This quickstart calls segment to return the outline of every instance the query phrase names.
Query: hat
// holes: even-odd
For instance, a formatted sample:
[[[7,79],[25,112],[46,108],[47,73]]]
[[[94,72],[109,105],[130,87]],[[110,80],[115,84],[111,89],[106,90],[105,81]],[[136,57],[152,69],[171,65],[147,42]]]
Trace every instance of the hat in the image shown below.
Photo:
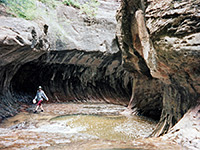
[[[42,89],[41,85],[40,87],[39,85],[38,89]]]

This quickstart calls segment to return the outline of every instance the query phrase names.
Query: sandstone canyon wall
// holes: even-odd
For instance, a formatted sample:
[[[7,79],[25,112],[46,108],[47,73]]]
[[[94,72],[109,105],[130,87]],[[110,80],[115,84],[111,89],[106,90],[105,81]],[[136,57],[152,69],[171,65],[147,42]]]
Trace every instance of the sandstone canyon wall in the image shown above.
[[[196,144],[196,148],[199,147],[198,142],[200,138],[199,128],[197,127],[199,123],[200,81],[200,58],[200,14],[200,1],[184,0],[179,1],[177,0],[162,0],[158,1],[154,0],[125,0],[121,2],[120,10],[118,10],[117,17],[118,22],[117,33],[120,48],[122,52],[123,66],[128,70],[145,74],[149,68],[151,76],[160,80],[163,85],[163,101],[162,99],[163,106],[160,120],[155,131],[152,134],[152,136],[159,136],[167,133],[184,115],[184,117],[170,132],[166,137],[170,138],[191,148]],[[145,62],[146,65],[141,65],[141,62]],[[195,142],[188,140],[193,138]],[[191,147],[187,145],[193,145]]]
[[[146,74],[140,74],[137,72],[128,72],[122,67],[121,51],[119,51],[118,45],[115,34],[116,28],[116,22],[115,18],[116,10],[119,5],[119,2],[107,1],[101,1],[97,16],[93,17],[89,17],[84,14],[80,14],[79,10],[72,7],[64,5],[60,6],[56,9],[57,16],[54,20],[53,24],[47,20],[39,20],[28,21],[23,19],[12,17],[4,12],[0,19],[0,47],[1,51],[0,60],[0,95],[1,99],[0,106],[0,116],[3,118],[13,115],[20,111],[19,105],[24,104],[31,104],[37,88],[41,84],[49,97],[51,102],[104,102],[118,104],[127,105],[132,94],[132,88],[133,82],[137,82],[137,87],[134,88],[136,101],[134,103],[138,113],[157,119],[159,118],[162,108],[162,88],[159,80],[153,79],[149,72],[148,68],[144,62],[140,63],[144,66]],[[54,28],[62,24],[62,31],[59,27],[58,33],[61,31],[66,34],[57,34]],[[3,11],[5,6],[1,6]]]
[[[181,131],[179,126],[172,128],[186,113],[195,113],[198,120],[199,110],[199,72],[199,66],[200,62],[199,57],[199,1],[186,1],[164,0],[160,1],[128,0],[121,1],[121,5],[117,1],[102,0],[99,7],[97,16],[91,17],[81,13],[75,8],[64,5],[60,6],[54,11],[57,15],[53,17],[53,23],[48,20],[39,20],[28,21],[23,19],[12,17],[4,11],[4,6],[1,5],[0,28],[0,106],[0,118],[4,118],[15,114],[20,111],[20,104],[30,104],[38,86],[41,84],[52,102],[103,102],[127,105],[139,114],[160,120],[152,136],[159,136],[168,132]],[[117,13],[117,23],[114,18],[119,4],[120,6]],[[192,124],[190,128],[196,130]],[[168,137],[173,137],[173,135],[168,134]],[[191,122],[195,121],[192,116]],[[59,29],[55,31],[55,26]]]

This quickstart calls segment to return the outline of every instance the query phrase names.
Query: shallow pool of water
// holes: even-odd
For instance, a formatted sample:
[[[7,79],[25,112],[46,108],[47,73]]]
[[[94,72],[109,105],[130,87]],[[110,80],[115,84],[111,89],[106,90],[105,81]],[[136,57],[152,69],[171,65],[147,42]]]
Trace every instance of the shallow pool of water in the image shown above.
[[[146,137],[152,132],[155,127],[156,123],[147,119],[136,116],[124,116],[119,113],[123,111],[127,108],[122,106],[103,104],[47,104],[49,105],[44,105],[45,111],[43,114],[42,112],[35,114],[32,113],[32,107],[29,111],[31,112],[23,112],[15,116],[4,121],[0,126],[0,149],[59,149],[82,150],[90,150],[94,149],[109,150],[118,150],[133,149],[132,141],[139,138],[141,139]]]
[[[108,140],[112,140],[129,141],[134,139],[139,138],[147,137],[153,130],[155,126],[155,123],[153,122],[148,121],[137,116],[127,117],[120,115],[109,115],[111,116],[105,115],[70,115],[66,116],[59,116],[51,119],[51,123],[63,125],[66,125],[68,129],[66,130],[61,128],[57,130],[62,129],[63,132],[70,132],[70,128],[73,132],[75,130],[80,133],[86,134],[89,136],[99,139]]]

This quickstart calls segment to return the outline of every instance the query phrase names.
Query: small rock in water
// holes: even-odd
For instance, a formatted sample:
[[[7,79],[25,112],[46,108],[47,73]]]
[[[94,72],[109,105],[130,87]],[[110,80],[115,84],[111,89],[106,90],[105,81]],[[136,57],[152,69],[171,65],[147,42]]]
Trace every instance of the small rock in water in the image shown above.
[[[24,121],[24,122],[11,126],[10,129],[23,129],[27,128],[28,124],[28,122]]]

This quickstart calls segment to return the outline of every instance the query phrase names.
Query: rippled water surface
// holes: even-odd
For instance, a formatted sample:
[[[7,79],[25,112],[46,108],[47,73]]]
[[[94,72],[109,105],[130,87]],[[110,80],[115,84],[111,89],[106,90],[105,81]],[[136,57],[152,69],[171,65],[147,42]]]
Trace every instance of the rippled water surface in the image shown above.
[[[103,104],[49,104],[44,106],[46,112],[42,113],[42,112],[35,114],[32,113],[32,109],[29,109],[29,112],[23,112],[15,116],[4,121],[0,126],[0,149],[53,149],[88,150],[92,149],[111,150],[118,150],[133,149],[133,141],[139,138],[141,139],[148,136],[152,132],[155,127],[155,122],[136,116],[124,116],[119,114],[126,109],[122,106]]]
[[[128,117],[117,115],[113,115],[109,116],[105,115],[100,116],[96,115],[71,115],[73,116],[68,116],[56,117],[51,119],[51,122],[56,124],[57,125],[63,126],[67,125],[66,129],[59,128],[58,130],[62,129],[62,132],[66,132],[67,133],[71,130],[75,130],[83,134],[87,137],[88,136],[90,136],[94,138],[97,138],[109,140],[111,139],[114,140],[127,141],[135,139],[135,138],[144,137],[148,136],[152,131],[155,125],[155,124],[149,121],[147,121],[138,117]]]

